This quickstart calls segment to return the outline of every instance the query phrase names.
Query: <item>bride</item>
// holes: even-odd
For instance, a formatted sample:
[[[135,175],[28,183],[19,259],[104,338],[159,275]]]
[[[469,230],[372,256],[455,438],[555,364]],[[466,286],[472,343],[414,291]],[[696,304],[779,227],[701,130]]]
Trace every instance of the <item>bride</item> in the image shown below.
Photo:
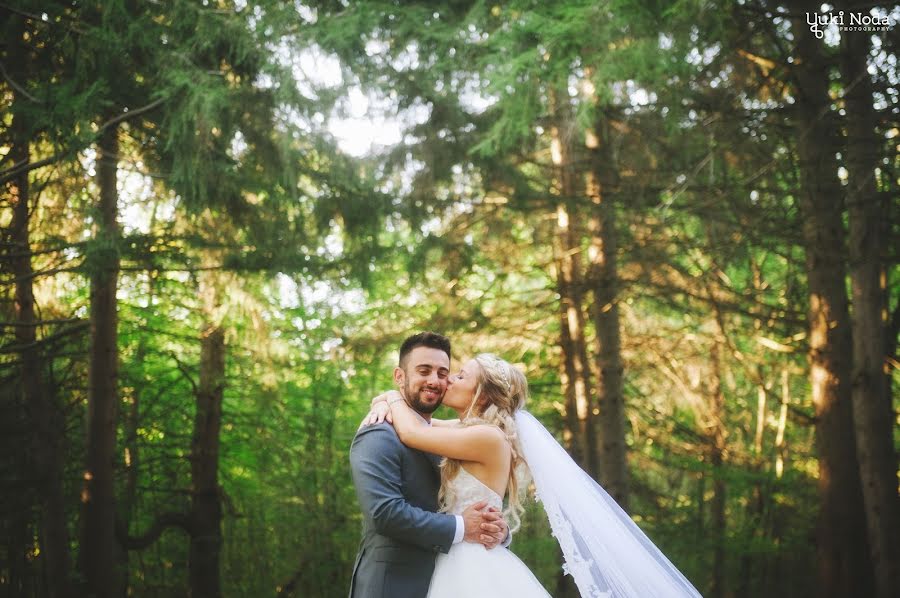
[[[392,422],[401,441],[410,447],[444,457],[441,468],[441,503],[445,512],[460,515],[466,507],[482,500],[503,511],[512,533],[518,528],[523,510],[522,499],[530,471],[538,498],[543,504],[566,561],[564,569],[573,576],[582,597],[636,598],[700,596],[687,579],[677,570],[598,484],[579,468],[543,426],[524,410],[528,384],[523,374],[507,362],[491,354],[481,354],[466,363],[456,375],[450,377],[443,404],[458,412],[459,420],[443,421],[432,418],[431,425],[415,414],[398,391],[389,391],[372,400],[373,411],[362,424]],[[489,550],[479,544],[465,542],[454,544],[448,553],[438,555],[428,594],[428,598],[487,597],[544,598],[550,596],[528,568],[509,550]]]

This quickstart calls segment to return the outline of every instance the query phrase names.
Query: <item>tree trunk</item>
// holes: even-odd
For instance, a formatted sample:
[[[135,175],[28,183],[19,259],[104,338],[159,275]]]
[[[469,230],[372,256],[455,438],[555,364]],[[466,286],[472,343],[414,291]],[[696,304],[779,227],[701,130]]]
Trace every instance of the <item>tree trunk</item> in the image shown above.
[[[38,479],[38,491],[41,503],[40,525],[40,547],[48,595],[54,597],[67,595],[70,569],[69,536],[67,526],[62,480],[63,471],[62,444],[64,440],[63,414],[45,380],[44,359],[38,344],[37,331],[38,321],[35,311],[32,280],[34,276],[30,255],[30,216],[28,171],[14,178],[10,199],[13,204],[13,220],[11,228],[11,238],[16,256],[10,261],[16,282],[15,291],[16,319],[18,324],[15,329],[16,342],[21,348],[21,386],[29,425],[32,429],[32,453]],[[26,140],[23,145],[15,144],[10,153],[15,163],[27,162],[29,158]],[[14,121],[13,128],[19,129]]]
[[[886,289],[886,242],[888,238],[889,203],[878,194],[874,172],[878,161],[878,143],[871,80],[866,68],[871,36],[848,33],[841,36],[841,62],[846,104],[847,138],[846,161],[849,177],[848,187],[850,274],[852,283],[853,315],[852,321],[853,337],[852,403],[857,455],[862,483],[869,543],[878,598],[888,598],[900,595],[900,506],[897,493],[897,463],[893,445],[893,413],[890,394],[890,381],[886,373],[887,294]]]
[[[104,598],[116,596],[121,589],[122,572],[118,557],[115,529],[114,469],[118,403],[117,312],[116,292],[119,267],[118,247],[117,196],[118,126],[112,126],[101,134],[97,154],[97,182],[100,198],[95,218],[94,252],[90,284],[90,309],[91,331],[88,400],[86,466],[82,496],[83,513],[81,551],[81,567],[88,595]]]
[[[842,217],[841,189],[837,177],[837,126],[831,109],[828,91],[830,69],[817,39],[811,34],[803,16],[805,12],[817,13],[820,6],[809,0],[794,8],[793,27],[796,49],[793,71],[795,77],[797,146],[802,187],[797,197],[803,221],[802,228],[810,301],[808,316],[809,336],[810,385],[816,413],[816,443],[818,452],[820,508],[818,531],[819,597],[872,595],[869,589],[872,573],[868,558],[862,495],[852,418],[851,389],[852,341],[846,292],[845,239]]]
[[[555,125],[552,129],[552,159],[557,171],[560,197],[556,214],[556,256],[557,286],[560,296],[560,318],[562,345],[568,381],[567,396],[567,413],[571,423],[573,407],[577,418],[577,428],[572,431],[576,435],[578,451],[575,459],[593,477],[597,477],[593,415],[591,402],[592,392],[585,334],[585,323],[583,301],[583,279],[580,255],[581,249],[575,223],[574,198],[577,193],[568,137]]]
[[[626,453],[623,372],[618,301],[619,284],[616,259],[617,241],[615,211],[611,191],[615,184],[615,179],[606,120],[600,118],[594,133],[587,136],[586,145],[591,158],[586,180],[586,193],[591,202],[590,285],[593,291],[591,310],[596,336],[596,363],[599,412],[598,418],[597,449],[600,478],[605,490],[627,511],[629,484]]]
[[[193,435],[191,460],[192,468],[191,539],[189,554],[189,573],[192,598],[217,598],[221,597],[219,564],[222,541],[221,523],[222,515],[221,497],[218,482],[219,448],[219,438],[222,416],[222,404],[225,376],[225,354],[224,331],[216,320],[217,292],[211,273],[202,278],[200,292],[207,322],[201,336],[201,352],[200,377],[196,399],[197,407]]]
[[[38,346],[37,327],[39,323],[36,315],[33,291],[34,273],[30,255],[31,201],[28,169],[23,169],[12,181],[8,196],[13,209],[10,237],[13,256],[9,262],[15,282],[16,344],[21,347],[21,388],[30,426],[33,430],[32,449],[39,481],[38,489],[41,499],[40,546],[48,597],[67,596],[70,577],[70,551],[62,482],[63,464],[61,443],[64,439],[63,414],[51,395],[45,377],[44,359]],[[11,144],[9,157],[14,164],[29,164],[31,130],[25,119],[22,104],[30,101],[15,94],[13,102],[13,119],[10,129]],[[16,81],[26,81],[28,57],[23,45],[24,21],[21,17],[12,17],[23,26],[11,36],[9,49],[10,75]]]

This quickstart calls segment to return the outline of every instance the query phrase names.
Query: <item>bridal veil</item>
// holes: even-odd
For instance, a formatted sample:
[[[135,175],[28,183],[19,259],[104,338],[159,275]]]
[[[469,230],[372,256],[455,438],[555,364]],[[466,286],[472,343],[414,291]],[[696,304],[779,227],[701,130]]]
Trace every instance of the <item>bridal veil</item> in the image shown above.
[[[553,532],[563,551],[566,572],[572,575],[583,598],[650,598],[701,597],[699,593],[617,504],[608,493],[578,466],[545,428],[528,412],[520,410],[515,416],[525,460],[531,472],[538,497],[548,515]]]

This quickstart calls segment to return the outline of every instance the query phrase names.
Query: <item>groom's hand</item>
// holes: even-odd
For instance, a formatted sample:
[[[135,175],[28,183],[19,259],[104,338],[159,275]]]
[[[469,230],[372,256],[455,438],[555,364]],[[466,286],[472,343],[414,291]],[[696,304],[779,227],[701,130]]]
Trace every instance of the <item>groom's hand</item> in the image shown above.
[[[502,513],[494,507],[489,507],[482,512],[483,518],[482,529],[485,533],[489,533],[494,540],[493,546],[487,546],[489,548],[505,542],[509,534],[509,528],[507,523],[503,518]]]
[[[495,547],[506,538],[508,527],[499,512],[494,507],[488,507],[487,501],[480,501],[468,507],[462,514],[465,526],[464,540],[468,542],[479,543],[489,549]]]

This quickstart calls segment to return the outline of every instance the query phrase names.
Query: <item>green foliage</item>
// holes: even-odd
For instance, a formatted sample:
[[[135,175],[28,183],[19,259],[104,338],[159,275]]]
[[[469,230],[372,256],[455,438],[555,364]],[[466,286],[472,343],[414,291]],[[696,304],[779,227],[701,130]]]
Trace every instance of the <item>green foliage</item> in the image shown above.
[[[580,153],[586,133],[607,124],[604,196],[615,205],[632,516],[703,593],[711,583],[717,531],[724,534],[726,587],[735,595],[811,596],[815,555],[809,541],[817,515],[817,474],[804,338],[807,293],[799,231],[795,141],[784,134],[791,103],[781,81],[787,60],[759,67],[779,50],[779,26],[724,3],[689,0],[678,2],[319,2],[300,10],[295,3],[169,2],[45,3],[46,19],[31,15],[30,3],[12,2],[1,31],[28,31],[28,77],[2,82],[2,97],[16,99],[2,117],[0,172],[10,172],[11,120],[23,116],[32,161],[48,158],[48,166],[34,170],[31,249],[45,377],[61,406],[67,523],[76,538],[88,377],[89,277],[119,263],[119,418],[116,509],[132,536],[149,529],[160,513],[188,508],[201,334],[211,322],[225,329],[227,361],[218,475],[224,512],[221,572],[225,596],[271,595],[289,586],[295,596],[345,596],[362,522],[347,465],[347,450],[370,397],[390,387],[397,346],[410,331],[433,328],[453,337],[455,363],[479,351],[497,351],[528,373],[531,409],[563,442],[567,436],[554,250],[559,181],[551,156],[554,125]],[[15,455],[2,480],[24,492],[3,497],[3,530],[29,555],[22,575],[41,586],[39,486],[23,448],[32,417],[22,403],[13,326],[4,327],[0,367],[4,454]],[[426,111],[397,146],[359,160],[344,155],[320,123],[355,85],[386,99],[396,113]],[[187,593],[187,537],[169,529],[149,548],[127,554],[129,592],[143,597]],[[90,232],[96,193],[91,146],[104,123],[121,118],[120,239],[94,238]],[[530,503],[513,548],[555,596],[574,595],[571,581],[561,578],[560,553],[539,504]],[[293,68],[299,54],[310,49],[341,61],[343,82],[329,90],[299,86]],[[2,319],[16,321],[10,265],[17,249],[3,235]],[[589,259],[590,200],[583,194],[566,199],[583,240],[574,248]],[[892,136],[885,134],[882,188],[889,194],[895,185]],[[725,529],[716,531],[711,511],[717,482],[724,486]],[[715,416],[726,432],[720,464],[713,456]],[[883,62],[875,78],[896,81],[896,63]],[[724,405],[714,413],[712,380],[719,376]],[[592,158],[577,152],[572,171],[583,174]],[[10,199],[3,199],[2,226],[9,227]],[[0,561],[0,585],[15,568]],[[585,334],[593,356],[597,339],[592,326]]]

